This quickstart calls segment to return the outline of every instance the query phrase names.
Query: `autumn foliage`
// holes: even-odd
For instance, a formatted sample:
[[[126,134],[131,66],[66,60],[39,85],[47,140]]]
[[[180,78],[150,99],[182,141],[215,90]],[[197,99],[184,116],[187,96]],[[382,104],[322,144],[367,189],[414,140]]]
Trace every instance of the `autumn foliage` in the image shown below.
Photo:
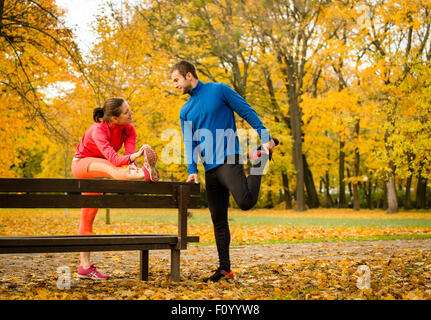
[[[84,54],[78,48],[73,32],[65,27],[62,11],[53,0],[33,1],[2,0],[1,4],[0,37],[0,101],[3,126],[0,132],[0,143],[3,155],[0,161],[0,174],[5,177],[71,177],[70,162],[82,134],[92,121],[91,112],[110,96],[125,96],[133,111],[139,143],[150,143],[160,154],[170,141],[163,136],[166,130],[179,130],[178,112],[185,99],[175,94],[169,79],[168,69],[178,59],[187,59],[196,64],[201,80],[228,83],[255,108],[267,126],[282,142],[264,180],[259,207],[272,207],[280,204],[300,210],[317,207],[387,208],[394,213],[400,207],[429,207],[431,200],[429,194],[431,142],[429,87],[430,61],[430,1],[383,0],[375,2],[358,0],[344,1],[228,1],[223,0],[201,1],[147,1],[99,12],[93,24],[97,38],[92,49]],[[159,163],[164,180],[180,180],[185,178],[185,164]],[[242,120],[239,128],[250,128]]]
[[[75,37],[62,21],[63,12],[53,0],[35,1],[2,1],[0,41],[2,55],[0,80],[3,123],[7,123],[0,132],[4,156],[1,160],[0,171],[3,176],[70,177],[70,161],[80,137],[91,122],[91,110],[110,96],[124,96],[134,110],[139,143],[150,142],[160,153],[167,142],[161,139],[166,129],[179,129],[178,112],[185,99],[175,94],[169,81],[168,67],[179,59],[188,59],[197,65],[202,81],[221,81],[229,84],[250,102],[273,133],[283,141],[270,171],[265,177],[261,206],[273,206],[283,201],[292,207],[290,194],[297,196],[296,207],[303,200],[309,207],[336,206],[389,207],[394,213],[399,205],[425,207],[429,205],[426,190],[430,175],[430,115],[428,86],[430,50],[429,42],[430,22],[428,1],[412,2],[403,0],[330,2],[318,1],[163,1],[139,3],[135,6],[124,6],[121,11],[101,12],[95,19],[96,43],[85,57],[75,44]],[[184,179],[184,165],[159,163],[165,179]],[[411,185],[416,190],[415,197],[410,194]],[[397,195],[396,185],[404,189]]]
[[[169,257],[160,252],[150,252],[150,282],[137,281],[139,258],[131,252],[99,253],[95,259],[100,269],[112,275],[113,280],[104,284],[72,280],[72,290],[61,290],[56,284],[58,266],[70,266],[73,275],[79,259],[77,254],[19,255],[0,260],[0,299],[348,299],[430,299],[431,261],[429,212],[412,210],[391,217],[377,207],[393,214],[401,209],[427,209],[431,207],[431,38],[431,1],[385,0],[307,1],[287,0],[153,0],[124,2],[120,10],[107,5],[94,17],[93,26],[96,38],[89,51],[81,51],[72,30],[65,26],[64,9],[57,6],[55,0],[0,0],[0,177],[72,177],[70,168],[73,155],[84,132],[92,123],[92,111],[110,97],[123,96],[131,107],[138,136],[137,144],[149,143],[162,158],[168,144],[180,147],[179,163],[157,162],[163,181],[184,181],[187,175],[179,118],[180,108],[187,98],[175,92],[169,77],[169,67],[182,58],[197,65],[199,78],[204,82],[224,82],[244,97],[257,112],[272,134],[281,140],[263,182],[257,207],[265,209],[244,213],[231,209],[230,224],[235,281],[204,285],[201,280],[217,263],[213,231],[207,208],[196,210],[189,221],[188,234],[200,236],[200,243],[189,247],[182,257],[182,283],[170,282]],[[77,234],[79,210],[5,210],[0,211],[0,236]],[[124,211],[124,219],[112,213],[113,223],[105,225],[101,209],[95,224],[97,234],[176,233],[175,211]],[[358,289],[361,266],[367,266],[371,274],[370,287]],[[247,133],[251,126],[237,116],[238,127]],[[199,167],[201,183],[204,189],[203,167]],[[241,143],[249,137],[240,136]]]

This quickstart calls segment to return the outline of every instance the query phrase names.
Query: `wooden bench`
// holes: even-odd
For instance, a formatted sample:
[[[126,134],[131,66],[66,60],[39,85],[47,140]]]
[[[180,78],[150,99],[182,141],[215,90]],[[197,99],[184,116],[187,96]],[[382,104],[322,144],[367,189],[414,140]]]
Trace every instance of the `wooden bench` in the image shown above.
[[[0,254],[25,253],[44,253],[135,250],[140,252],[140,266],[139,279],[148,281],[148,250],[167,249],[171,250],[171,280],[180,281],[180,250],[186,249],[189,242],[199,242],[199,236],[187,236],[187,208],[200,208],[200,189],[198,184],[177,182],[159,182],[155,183],[139,181],[102,180],[84,179],[12,179],[0,178],[0,208],[178,208],[178,234],[136,234],[114,235],[64,235],[42,236],[0,236]],[[81,195],[84,193],[103,193],[103,195]]]

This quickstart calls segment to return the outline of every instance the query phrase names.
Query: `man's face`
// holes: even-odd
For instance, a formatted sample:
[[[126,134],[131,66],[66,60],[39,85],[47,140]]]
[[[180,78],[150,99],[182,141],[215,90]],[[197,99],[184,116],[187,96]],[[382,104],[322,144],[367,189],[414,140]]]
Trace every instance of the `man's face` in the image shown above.
[[[182,94],[188,93],[193,88],[192,85],[191,81],[192,77],[190,73],[186,73],[186,77],[182,76],[178,70],[174,70],[171,75],[171,78],[174,84],[175,89],[179,90]]]

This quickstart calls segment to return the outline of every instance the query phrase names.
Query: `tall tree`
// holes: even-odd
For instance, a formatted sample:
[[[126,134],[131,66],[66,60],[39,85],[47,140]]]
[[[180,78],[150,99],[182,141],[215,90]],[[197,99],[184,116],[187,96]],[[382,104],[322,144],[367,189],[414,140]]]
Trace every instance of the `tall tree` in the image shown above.
[[[318,55],[323,47],[320,35],[319,24],[326,8],[329,3],[325,1],[259,1],[250,5],[248,9],[254,22],[257,37],[270,49],[274,56],[274,61],[278,67],[284,84],[289,106],[287,119],[289,119],[292,139],[292,157],[296,172],[296,211],[305,211],[305,202],[304,183],[308,181],[307,189],[313,201],[318,203],[313,180],[310,172],[306,172],[308,165],[304,161],[305,157],[302,148],[303,140],[301,98],[304,91],[304,84],[307,75],[311,73],[310,61]],[[319,75],[318,71],[315,76]]]
[[[44,96],[43,90],[58,81],[67,81],[70,69],[76,66],[82,66],[81,56],[71,31],[65,27],[61,19],[63,13],[55,4],[55,0],[43,0],[39,1],[27,0],[0,0],[0,48],[1,56],[0,83],[4,91],[18,96],[25,108],[28,119],[38,119],[52,133],[66,142],[68,133],[62,127],[61,123],[53,114],[43,98]]]
[[[419,63],[423,63],[426,56],[426,48],[429,43],[430,19],[430,2],[411,2],[403,0],[388,0],[375,3],[369,2],[365,3],[369,14],[369,26],[363,40],[369,43],[370,52],[369,57],[373,65],[371,68],[375,70],[375,77],[372,85],[381,103],[379,111],[385,122],[385,127],[384,137],[387,161],[387,170],[385,170],[385,177],[388,201],[388,213],[394,213],[398,211],[398,204],[395,183],[396,166],[395,161],[398,150],[397,137],[399,123],[404,109],[403,98],[400,94],[400,88],[411,75],[412,67]]]

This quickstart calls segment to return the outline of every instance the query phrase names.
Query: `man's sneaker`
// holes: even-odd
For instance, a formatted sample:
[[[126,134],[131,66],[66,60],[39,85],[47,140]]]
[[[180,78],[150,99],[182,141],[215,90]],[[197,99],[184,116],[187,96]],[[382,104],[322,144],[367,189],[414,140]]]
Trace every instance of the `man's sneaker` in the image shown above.
[[[258,160],[262,155],[268,155],[270,161],[272,158],[272,152],[269,152],[269,153],[264,149],[262,145],[259,146],[250,151],[249,156],[251,161],[254,162]],[[273,137],[272,140],[274,141],[275,145],[275,146],[279,145],[279,141],[278,139]]]
[[[232,271],[231,270],[228,272],[224,270],[219,268],[214,273],[214,274],[209,277],[203,279],[204,282],[213,281],[211,282],[216,282],[223,278],[228,279],[233,279],[234,277],[234,275]]]
[[[148,148],[144,150],[144,163],[142,168],[144,172],[146,181],[151,181],[156,182],[159,180],[160,176],[158,171],[155,165],[156,165],[157,159],[157,155],[153,149],[149,148]]]
[[[104,280],[109,279],[109,276],[107,275],[102,274],[98,271],[97,270],[93,263],[88,269],[85,269],[81,266],[78,267],[78,273],[77,271],[78,277],[79,278],[83,279],[87,279]]]

